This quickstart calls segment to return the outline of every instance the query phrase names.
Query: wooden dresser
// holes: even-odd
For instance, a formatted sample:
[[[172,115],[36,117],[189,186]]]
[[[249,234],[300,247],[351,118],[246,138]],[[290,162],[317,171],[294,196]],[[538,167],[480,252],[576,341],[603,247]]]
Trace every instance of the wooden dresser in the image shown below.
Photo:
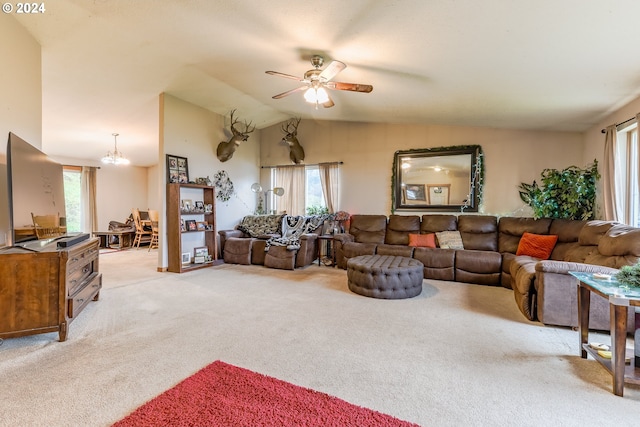
[[[0,338],[6,338],[58,331],[60,341],[66,340],[69,325],[80,313],[91,300],[97,301],[102,284],[102,276],[99,270],[99,239],[92,238],[65,248],[58,248],[56,242],[36,246],[30,245],[31,250],[17,247],[0,249]]]

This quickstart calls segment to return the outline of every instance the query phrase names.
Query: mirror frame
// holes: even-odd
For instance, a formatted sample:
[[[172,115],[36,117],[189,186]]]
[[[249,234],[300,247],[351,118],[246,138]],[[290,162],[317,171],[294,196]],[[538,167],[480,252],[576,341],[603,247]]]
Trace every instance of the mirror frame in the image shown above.
[[[395,151],[392,177],[392,213],[396,210],[448,212],[478,212],[482,197],[482,187],[484,176],[483,156],[481,146],[477,145],[467,145],[463,146],[457,146],[417,149]],[[470,154],[470,196],[467,204],[456,205],[402,204],[402,198],[397,195],[402,194],[402,170],[401,166],[403,159],[407,158],[426,157],[435,157],[459,155],[465,154]]]

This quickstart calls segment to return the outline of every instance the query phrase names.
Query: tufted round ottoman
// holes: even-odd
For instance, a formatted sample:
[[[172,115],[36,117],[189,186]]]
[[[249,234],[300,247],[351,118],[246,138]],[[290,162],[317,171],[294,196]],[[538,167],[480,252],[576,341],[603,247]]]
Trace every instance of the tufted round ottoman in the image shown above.
[[[363,255],[348,259],[347,268],[348,287],[352,292],[369,297],[385,299],[396,299],[411,298],[420,294],[422,290],[423,274],[423,265],[420,261],[407,257],[383,255]]]

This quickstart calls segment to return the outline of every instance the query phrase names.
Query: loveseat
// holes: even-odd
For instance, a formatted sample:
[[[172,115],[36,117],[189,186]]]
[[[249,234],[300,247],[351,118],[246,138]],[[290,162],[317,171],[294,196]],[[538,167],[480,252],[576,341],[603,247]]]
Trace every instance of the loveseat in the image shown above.
[[[640,229],[605,221],[584,221],[503,217],[484,215],[460,215],[435,214],[419,216],[412,215],[352,215],[348,233],[338,234],[334,239],[337,266],[344,269],[349,258],[361,255],[382,254],[412,257],[424,263],[424,278],[507,287],[513,290],[516,304],[526,318],[547,324],[577,327],[577,281],[568,271],[581,271],[614,273],[622,266],[636,263],[640,258]],[[520,253],[521,241],[526,232],[534,236],[558,236],[546,259]],[[590,325],[594,329],[609,330],[609,311],[607,301],[594,294],[591,303]],[[420,237],[431,234],[444,237],[450,237],[459,232],[458,243],[445,248],[430,244],[415,244]],[[633,329],[633,313],[629,313],[629,329]]]
[[[261,265],[271,268],[286,269],[291,270],[309,265],[315,260],[317,251],[317,237],[325,218],[321,216],[310,216],[304,217],[280,214],[276,215],[251,215],[245,216],[235,230],[222,230],[218,232],[222,257],[226,263]]]

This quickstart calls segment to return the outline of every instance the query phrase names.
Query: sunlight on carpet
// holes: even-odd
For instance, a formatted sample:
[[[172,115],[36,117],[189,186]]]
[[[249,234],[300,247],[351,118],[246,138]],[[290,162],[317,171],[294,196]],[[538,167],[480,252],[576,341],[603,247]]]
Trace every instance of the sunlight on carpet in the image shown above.
[[[417,425],[363,407],[357,406],[335,397],[218,361],[216,361],[140,407],[125,418],[113,425],[117,427],[138,426],[193,426],[197,425],[218,426],[316,426],[365,427],[369,426],[404,427]]]

